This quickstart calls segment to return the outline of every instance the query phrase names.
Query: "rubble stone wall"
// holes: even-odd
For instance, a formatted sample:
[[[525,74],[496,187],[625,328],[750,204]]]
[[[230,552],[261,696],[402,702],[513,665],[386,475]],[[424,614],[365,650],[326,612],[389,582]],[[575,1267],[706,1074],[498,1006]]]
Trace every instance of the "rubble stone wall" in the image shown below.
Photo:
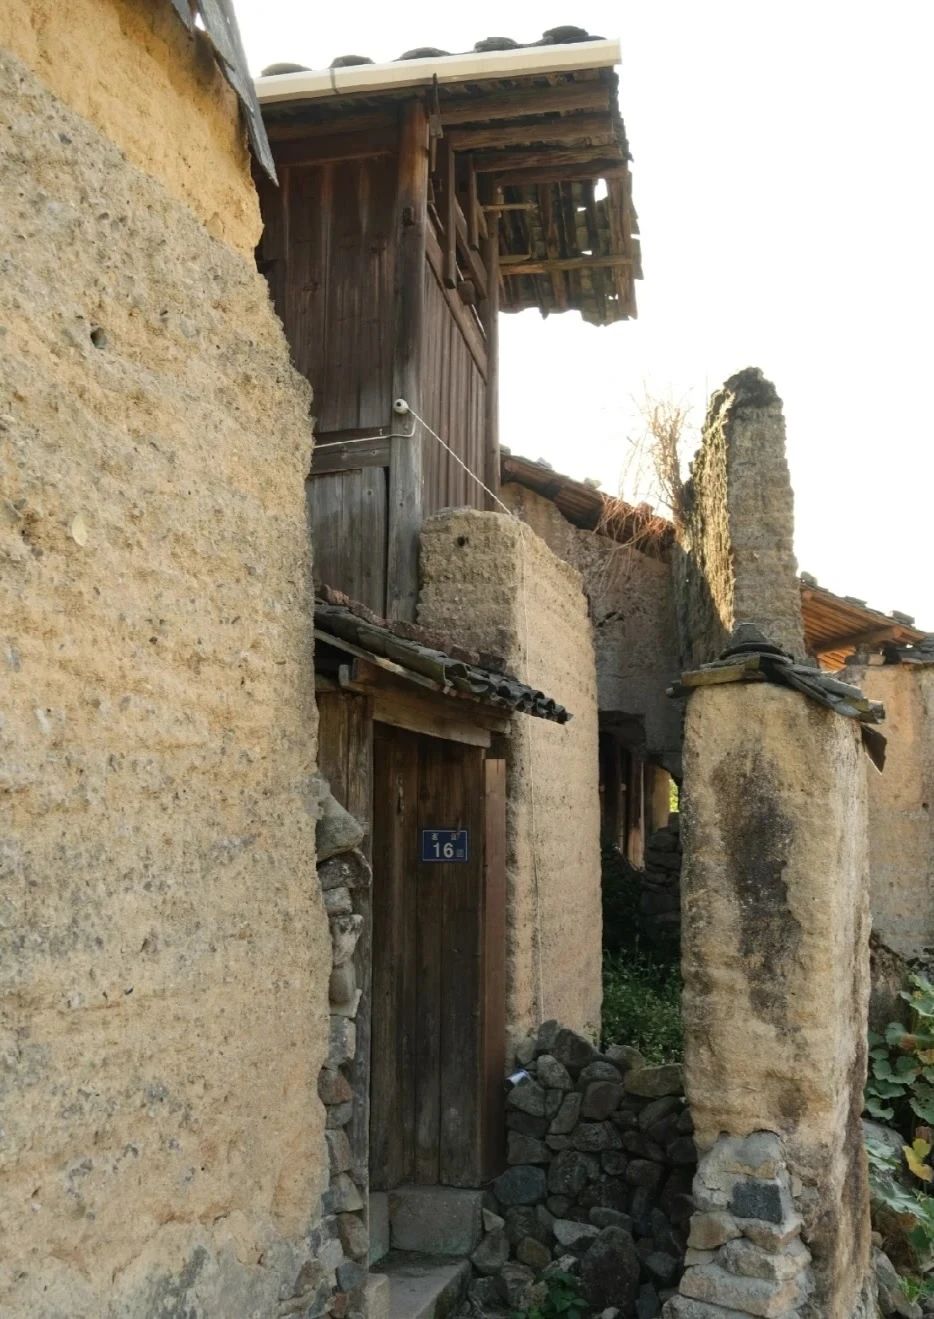
[[[886,764],[882,773],[868,767],[868,793],[871,903],[874,934],[888,947],[904,957],[918,957],[934,945],[934,716],[934,666],[909,664],[869,665],[848,668],[840,677],[861,687],[868,697],[885,705]]]
[[[574,717],[565,725],[521,715],[513,717],[507,752],[507,1023],[511,1034],[524,1033],[547,1015],[559,1016],[572,1027],[595,1034],[599,1029],[601,998],[601,891],[596,678],[592,633],[579,573],[554,555],[538,536],[516,519],[498,514],[454,509],[428,520],[422,534],[419,621],[471,647],[502,655],[510,672],[558,700]]]
[[[647,1066],[637,1050],[619,1045],[599,1053],[586,1038],[550,1020],[519,1044],[515,1061],[517,1082],[507,1095],[507,1169],[492,1185],[484,1220],[485,1235],[470,1259],[478,1275],[469,1291],[473,1307],[485,1315],[508,1315],[540,1301],[543,1277],[555,1269],[576,1276],[593,1314],[611,1313],[625,1319],[653,1319],[676,1290],[682,1271],[692,1206],[690,1193],[696,1162],[692,1120],[683,1098],[683,1075],[680,1065]]]
[[[0,1010],[3,1167],[0,1201],[0,1312],[43,1319],[147,1319],[154,1314],[275,1315],[300,1309],[326,1171],[323,1109],[315,1088],[327,1045],[330,933],[315,873],[315,724],[304,481],[311,454],[308,387],[291,370],[286,342],[252,262],[209,234],[202,216],[103,134],[98,117],[74,112],[20,60],[0,56],[0,770]],[[228,120],[227,148],[199,173],[185,152],[229,100],[207,109],[202,68],[181,58],[125,102],[136,27],[115,25],[110,4],[4,5],[0,24],[16,43],[62,36],[52,81],[88,72],[85,96],[128,117],[145,113],[153,170],[172,153],[197,189],[208,172],[240,181],[242,210],[253,208],[237,134]],[[122,5],[156,34],[170,5]],[[162,117],[169,82],[179,113]],[[48,28],[32,23],[44,7]]]
[[[870,1270],[867,1178],[860,1123],[865,1068],[869,930],[865,758],[856,724],[776,685],[750,683],[698,688],[687,702],[682,889],[686,1085],[702,1161],[695,1189],[699,1215],[721,1212],[770,1224],[765,1245],[741,1227],[743,1236],[769,1253],[777,1231],[786,1264],[766,1273],[711,1257],[691,1264],[681,1285],[682,1297],[756,1315],[785,1314],[808,1302],[823,1319],[850,1319]],[[695,1247],[751,1256],[748,1245],[728,1245],[723,1241]],[[813,1258],[809,1262],[796,1244],[800,1217],[800,1239]],[[671,1314],[693,1315],[686,1299]],[[758,1289],[773,1308],[753,1298]]]
[[[680,668],[674,589],[670,565],[601,534],[573,526],[550,501],[516,483],[506,483],[500,496],[548,545],[554,553],[580,571],[594,626],[599,711],[643,717],[647,752],[672,767],[680,769],[681,708],[665,694],[667,686],[679,676]]]
[[[694,668],[717,657],[724,650],[736,623],[755,624],[769,641],[801,659],[804,655],[800,594],[793,544],[794,528],[793,498],[785,451],[785,429],[781,401],[773,385],[754,368],[731,377],[711,398],[701,443],[686,490],[686,518],[675,563],[679,601],[679,627],[685,668]]]

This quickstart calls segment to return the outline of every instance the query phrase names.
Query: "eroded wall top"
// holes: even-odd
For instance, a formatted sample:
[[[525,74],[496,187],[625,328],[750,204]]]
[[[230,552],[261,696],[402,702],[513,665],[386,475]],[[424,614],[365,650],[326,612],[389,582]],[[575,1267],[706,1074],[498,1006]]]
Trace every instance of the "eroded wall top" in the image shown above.
[[[753,623],[770,641],[800,659],[804,657],[800,594],[793,544],[794,504],[785,451],[785,427],[781,401],[773,385],[754,367],[732,376],[711,398],[701,443],[686,490],[685,515],[676,570],[679,581],[679,628],[685,665],[691,668],[715,658],[724,648],[736,624]]]

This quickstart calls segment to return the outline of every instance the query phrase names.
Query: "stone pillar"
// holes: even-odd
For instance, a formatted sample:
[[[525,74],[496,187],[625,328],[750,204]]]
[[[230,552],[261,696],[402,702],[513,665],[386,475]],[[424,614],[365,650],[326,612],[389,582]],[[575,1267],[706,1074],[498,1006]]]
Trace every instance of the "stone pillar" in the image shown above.
[[[868,697],[885,704],[887,746],[885,772],[868,771],[869,845],[870,877],[873,931],[886,946],[905,958],[918,957],[934,944],[934,830],[931,825],[934,808],[934,660],[879,665],[852,665],[840,676],[860,686]]]
[[[736,623],[754,624],[771,642],[799,659],[805,657],[800,592],[793,546],[794,504],[785,452],[785,428],[781,401],[773,385],[757,369],[749,368],[731,377],[711,398],[700,447],[685,489],[685,509],[675,561],[679,591],[679,630],[685,667],[692,668],[716,658],[726,646]]]
[[[763,1317],[796,1314],[842,1319],[861,1314],[870,1283],[868,1190],[861,1126],[868,988],[868,896],[865,765],[858,726],[792,691],[763,682],[699,687],[689,699],[686,719],[683,899],[683,944],[686,1086],[700,1159],[686,1273],[665,1314],[671,1319],[714,1319],[725,1312]]]

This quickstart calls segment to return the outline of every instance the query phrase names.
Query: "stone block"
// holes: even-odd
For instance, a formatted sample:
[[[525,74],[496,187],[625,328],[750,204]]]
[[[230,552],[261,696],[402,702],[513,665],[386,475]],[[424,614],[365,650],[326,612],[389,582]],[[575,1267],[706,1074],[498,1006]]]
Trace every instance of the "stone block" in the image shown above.
[[[326,912],[329,916],[333,916],[351,913],[353,909],[350,890],[343,884],[326,890],[323,894]]]
[[[530,1078],[521,1081],[510,1090],[506,1099],[507,1109],[514,1109],[534,1117],[540,1118],[545,1116],[546,1106],[545,1088]]]
[[[575,1074],[597,1057],[597,1051],[591,1041],[584,1036],[570,1029],[562,1028],[556,1033],[551,1049],[552,1055],[570,1071]]]
[[[510,1251],[509,1244],[504,1228],[496,1228],[485,1235],[470,1257],[471,1262],[478,1272],[486,1276],[491,1276],[499,1273],[508,1260]]]
[[[710,1304],[680,1295],[675,1295],[666,1302],[662,1310],[662,1319],[750,1319],[746,1313],[727,1308],[714,1304]]]
[[[330,1105],[348,1102],[352,1100],[353,1092],[349,1082],[339,1070],[327,1068],[322,1068],[318,1078],[318,1093],[321,1100],[325,1105]]]
[[[519,1242],[527,1236],[531,1236],[547,1245],[552,1235],[550,1227],[543,1222],[537,1213],[538,1206],[523,1205],[512,1207],[506,1211],[505,1218],[506,1234],[511,1245],[518,1246]]]
[[[811,1259],[810,1252],[800,1239],[792,1239],[779,1254],[766,1250],[747,1239],[741,1238],[728,1242],[719,1253],[718,1262],[723,1268],[739,1275],[781,1281],[794,1277],[807,1267]]]
[[[583,1118],[604,1122],[618,1107],[624,1091],[620,1083],[606,1080],[597,1080],[588,1084],[584,1092],[580,1111]]]
[[[352,958],[365,921],[361,915],[346,914],[333,917],[329,921],[331,931],[333,963],[335,967],[344,965]]]
[[[599,1057],[584,1067],[579,1074],[577,1084],[579,1089],[584,1090],[592,1081],[606,1081],[618,1083],[622,1082],[622,1070],[615,1064]]]
[[[645,1060],[642,1054],[636,1049],[629,1046],[613,1045],[606,1050],[606,1059],[620,1070],[624,1074],[630,1071],[642,1070],[645,1066]]]
[[[545,1173],[541,1167],[530,1165],[517,1165],[510,1168],[493,1182],[493,1193],[500,1204],[507,1207],[534,1204],[544,1200],[547,1194],[547,1187]]]
[[[526,1237],[521,1240],[516,1248],[516,1258],[537,1273],[543,1271],[551,1261],[551,1253],[548,1247],[533,1237]]]
[[[347,1003],[353,1000],[357,988],[355,968],[352,962],[347,962],[333,969],[329,981],[329,997],[331,1004]]]
[[[368,1220],[369,1230],[369,1262],[371,1266],[390,1252],[390,1234],[388,1194],[384,1192],[370,1192]]]
[[[344,1212],[353,1213],[363,1209],[364,1202],[359,1189],[349,1175],[345,1172],[338,1174],[331,1179],[331,1185],[329,1189],[329,1195],[332,1211],[339,1214]]]
[[[481,1235],[482,1191],[437,1186],[411,1187],[400,1188],[389,1193],[389,1211],[391,1246],[396,1249],[433,1255],[468,1256],[477,1248]],[[539,1169],[534,1169],[540,1176],[544,1188],[544,1176]]]
[[[564,1096],[560,1106],[549,1127],[549,1134],[554,1135],[569,1134],[578,1123],[582,1098],[581,1094],[575,1090]]]
[[[553,1225],[553,1232],[558,1245],[567,1250],[579,1252],[597,1238],[601,1229],[588,1223],[567,1219],[556,1219]]]
[[[776,1252],[784,1250],[791,1241],[800,1234],[803,1224],[800,1216],[795,1213],[790,1215],[786,1220],[778,1224],[761,1220],[751,1219],[736,1220],[738,1228],[744,1236],[765,1250]]]
[[[777,1224],[783,1223],[794,1212],[789,1191],[781,1179],[766,1179],[743,1178],[734,1184],[728,1207],[735,1218],[753,1218]]]
[[[549,1119],[545,1117],[536,1117],[524,1112],[509,1109],[506,1114],[506,1124],[507,1130],[520,1132],[525,1135],[543,1138],[549,1129]]]
[[[589,1181],[595,1180],[599,1174],[599,1163],[595,1158],[579,1151],[569,1149],[558,1153],[548,1171],[548,1190],[554,1195],[563,1195],[573,1199]]]
[[[670,1095],[682,1095],[684,1091],[683,1069],[680,1064],[664,1064],[656,1067],[645,1067],[627,1072],[624,1078],[624,1086],[627,1093],[641,1097],[652,1098]]]
[[[565,1091],[572,1090],[573,1083],[567,1068],[551,1055],[544,1054],[538,1058],[537,1067],[537,1077],[541,1085],[547,1088]]]
[[[357,848],[363,840],[365,832],[362,825],[339,804],[328,789],[321,800],[319,817],[316,823],[316,854],[319,864],[338,854],[349,852]]]
[[[608,1227],[602,1230],[584,1256],[581,1265],[581,1282],[584,1295],[593,1309],[598,1310],[613,1305],[628,1314],[638,1295],[640,1272],[640,1263],[632,1237],[619,1227]]]
[[[532,1270],[519,1262],[514,1261],[506,1264],[498,1276],[500,1297],[510,1306],[518,1310],[528,1309],[535,1280],[535,1276]]]
[[[353,1059],[356,1048],[356,1029],[353,1020],[333,1014],[330,1018],[329,1037],[329,1050],[327,1060],[327,1065],[330,1069],[334,1070]]]
[[[505,1226],[505,1220],[489,1208],[483,1207],[481,1212],[482,1224],[484,1232],[490,1232]]]
[[[370,1272],[364,1285],[363,1312],[365,1319],[390,1319],[391,1290],[388,1275]]]
[[[709,1211],[694,1214],[691,1220],[688,1241],[688,1246],[701,1250],[714,1250],[729,1241],[741,1235],[740,1229],[730,1214],[722,1211]]]
[[[803,1293],[795,1279],[779,1283],[757,1278],[740,1277],[728,1272],[715,1263],[691,1267],[682,1277],[680,1288],[684,1296],[711,1304],[733,1309],[761,1319],[776,1319],[795,1307],[803,1298]]]
[[[551,1152],[542,1140],[531,1136],[527,1136],[515,1131],[509,1131],[507,1137],[507,1161],[510,1165],[521,1164],[547,1164],[552,1157]]]
[[[650,1101],[643,1106],[639,1112],[637,1121],[640,1130],[647,1132],[657,1123],[680,1112],[682,1105],[682,1099],[676,1095],[667,1095]]]
[[[329,1129],[324,1132],[328,1153],[329,1169],[332,1175],[350,1170],[353,1160],[349,1139],[343,1129]]]
[[[572,1134],[572,1144],[575,1149],[587,1152],[599,1152],[605,1150],[622,1148],[622,1140],[615,1126],[609,1122],[580,1122]]]

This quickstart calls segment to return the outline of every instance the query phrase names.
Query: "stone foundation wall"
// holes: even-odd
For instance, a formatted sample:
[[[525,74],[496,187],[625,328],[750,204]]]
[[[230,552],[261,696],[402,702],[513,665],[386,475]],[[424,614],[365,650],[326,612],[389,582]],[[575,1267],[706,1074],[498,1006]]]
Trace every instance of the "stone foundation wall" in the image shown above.
[[[485,1236],[471,1258],[477,1275],[469,1295],[483,1315],[500,1316],[533,1304],[542,1291],[541,1279],[555,1268],[575,1276],[595,1316],[608,1307],[623,1318],[653,1319],[676,1288],[682,1270],[692,1205],[690,1190],[696,1162],[691,1116],[684,1103],[681,1066],[647,1066],[636,1050],[620,1046],[599,1053],[588,1039],[551,1021],[521,1042],[517,1051],[515,1083],[507,1099],[508,1169],[493,1183],[484,1216]]]
[[[547,1015],[558,1016],[575,1028],[594,1033],[599,1029],[601,997],[601,893],[596,674],[591,628],[579,573],[556,557],[528,527],[505,515],[458,510],[440,514],[426,522],[421,539],[419,622],[468,646],[503,656],[509,671],[558,700],[574,717],[564,725],[520,715],[513,718],[507,748],[507,1024],[515,1038]]]
[[[315,878],[315,743],[308,538],[303,489],[311,452],[308,387],[293,373],[284,336],[251,259],[218,240],[162,180],[136,167],[95,121],[71,110],[27,66],[0,55],[0,683],[3,693],[0,733],[0,1035],[2,1043],[3,1182],[0,1197],[0,1313],[44,1319],[149,1319],[153,1315],[286,1315],[302,1304],[321,1192],[327,1186],[323,1109],[315,1089],[327,1042],[330,943],[327,916]],[[55,57],[56,86],[85,77],[84,96],[105,98],[111,88],[152,151],[153,173],[170,155],[205,190],[213,177],[237,178],[244,207],[253,206],[245,159],[185,155],[229,98],[206,110],[198,68],[179,59],[125,102],[133,27],[120,28],[106,4],[25,5],[3,5],[0,28],[17,43],[43,38],[32,18],[42,9],[64,41]],[[171,6],[137,4],[137,22],[158,31]],[[162,117],[167,83],[178,113]],[[241,148],[235,121],[225,139]]]

